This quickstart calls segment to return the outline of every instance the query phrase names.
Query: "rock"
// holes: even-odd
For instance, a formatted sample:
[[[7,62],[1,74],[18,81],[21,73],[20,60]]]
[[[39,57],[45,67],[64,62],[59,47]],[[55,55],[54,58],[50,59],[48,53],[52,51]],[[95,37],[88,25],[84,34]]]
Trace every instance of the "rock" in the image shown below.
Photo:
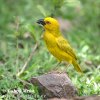
[[[56,98],[46,99],[49,100],[100,100],[100,96],[84,96],[82,97],[76,97],[71,99],[61,98]]]
[[[72,83],[70,79],[66,73],[57,73],[54,72],[46,74],[36,77],[33,77],[30,81],[31,83],[38,86],[41,91],[41,95],[42,95],[46,98],[51,98],[55,97],[62,98],[70,98],[75,97],[77,93],[76,89]]]
[[[100,96],[85,96],[81,97],[77,97],[69,100],[100,100]]]
[[[53,98],[49,99],[46,100],[67,100],[69,99],[61,98]]]

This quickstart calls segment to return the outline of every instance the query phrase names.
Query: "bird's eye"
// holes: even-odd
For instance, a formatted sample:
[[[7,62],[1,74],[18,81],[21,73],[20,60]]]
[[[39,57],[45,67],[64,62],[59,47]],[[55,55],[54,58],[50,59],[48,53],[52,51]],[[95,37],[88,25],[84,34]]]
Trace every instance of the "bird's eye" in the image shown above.
[[[50,24],[50,22],[48,21],[46,21],[46,24]]]

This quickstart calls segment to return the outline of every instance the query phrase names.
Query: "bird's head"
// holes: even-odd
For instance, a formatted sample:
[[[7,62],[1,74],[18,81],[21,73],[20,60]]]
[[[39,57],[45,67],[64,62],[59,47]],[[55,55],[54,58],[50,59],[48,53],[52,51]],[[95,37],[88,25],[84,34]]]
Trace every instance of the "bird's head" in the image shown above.
[[[59,31],[59,23],[56,19],[49,17],[47,17],[43,19],[39,19],[37,22],[37,23],[42,25],[43,26],[45,30],[50,31]]]

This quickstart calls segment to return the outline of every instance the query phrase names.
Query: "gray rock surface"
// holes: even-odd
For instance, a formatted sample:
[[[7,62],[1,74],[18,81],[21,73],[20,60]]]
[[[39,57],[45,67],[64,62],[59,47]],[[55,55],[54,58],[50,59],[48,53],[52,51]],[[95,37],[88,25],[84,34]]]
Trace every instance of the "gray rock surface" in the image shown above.
[[[41,96],[42,95],[46,98],[51,98],[55,97],[62,98],[66,98],[68,99],[76,96],[77,94],[76,88],[75,88],[70,79],[66,73],[58,73],[52,72],[54,73],[50,73],[42,75],[37,77],[33,77],[30,82],[35,85],[37,85],[41,92]]]
[[[100,100],[100,96],[84,96],[82,97],[76,97],[71,99],[61,98],[56,98],[46,99],[49,100]]]

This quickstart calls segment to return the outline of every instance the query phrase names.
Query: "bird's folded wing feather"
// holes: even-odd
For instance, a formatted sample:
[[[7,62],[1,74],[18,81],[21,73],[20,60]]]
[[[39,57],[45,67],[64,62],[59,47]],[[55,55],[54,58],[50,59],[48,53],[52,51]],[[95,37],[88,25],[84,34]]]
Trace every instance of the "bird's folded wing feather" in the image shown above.
[[[62,50],[68,54],[72,57],[76,59],[77,59],[77,58],[73,50],[69,44],[67,40],[66,40],[62,37],[60,37],[56,39],[57,43],[56,41],[58,47]]]

